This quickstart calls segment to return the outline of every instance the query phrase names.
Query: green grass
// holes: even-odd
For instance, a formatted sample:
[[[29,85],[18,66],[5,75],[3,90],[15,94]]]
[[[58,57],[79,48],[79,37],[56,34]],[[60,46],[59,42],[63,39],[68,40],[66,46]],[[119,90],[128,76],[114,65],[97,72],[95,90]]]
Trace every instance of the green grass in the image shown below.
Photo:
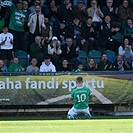
[[[24,120],[1,120],[0,123],[0,133],[104,133],[102,132],[111,133],[132,133],[133,131],[133,120],[131,119],[100,119],[82,120],[33,120],[26,120],[22,119]]]

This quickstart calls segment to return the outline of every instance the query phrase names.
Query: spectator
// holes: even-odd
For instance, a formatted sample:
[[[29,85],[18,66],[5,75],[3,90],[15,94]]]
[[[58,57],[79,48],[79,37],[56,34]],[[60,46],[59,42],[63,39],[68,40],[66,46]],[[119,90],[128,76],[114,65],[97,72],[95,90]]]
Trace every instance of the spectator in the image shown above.
[[[4,17],[4,10],[2,6],[0,6],[0,34],[2,32],[2,28],[5,24]]]
[[[25,68],[19,64],[19,59],[16,57],[15,56],[12,63],[8,68],[8,72],[24,72]]]
[[[29,45],[31,45],[32,44],[35,37],[36,36],[40,36],[41,34],[41,30],[42,28],[46,29],[46,27],[44,23],[44,16],[40,11],[41,7],[40,6],[36,6],[35,8],[35,12],[29,15],[29,23],[28,21],[29,33],[30,33],[29,36]]]
[[[50,57],[48,56],[47,55],[44,59],[44,63],[43,61],[42,64],[40,67],[40,72],[56,72],[56,68],[51,61]]]
[[[117,58],[117,59],[114,63],[112,68],[114,69],[112,70],[120,71],[131,70],[132,66],[131,68],[131,63],[126,61],[126,63],[123,59],[123,56],[122,55],[118,55]]]
[[[118,6],[117,8],[113,6],[113,0],[106,0],[106,5],[104,5],[102,9],[102,14],[103,12],[104,16],[110,16],[112,20],[112,21],[117,20],[117,18]]]
[[[98,39],[97,41],[98,32],[96,31],[95,30],[92,24],[92,17],[88,17],[86,21],[86,23],[83,27],[82,29],[82,33],[83,39],[81,41],[81,49],[83,50],[88,54],[89,51],[93,50],[97,50],[98,48]]]
[[[131,62],[133,58],[133,54],[132,50],[130,46],[126,46],[125,49],[125,54],[123,55],[124,59],[124,61],[128,62],[132,63]]]
[[[36,58],[32,58],[31,62],[31,66],[30,64],[26,69],[26,72],[32,73],[37,72],[39,72],[39,68],[35,65],[37,65],[37,59]]]
[[[126,52],[126,50],[130,49],[129,50],[132,55],[133,55],[132,51],[131,46],[129,43],[129,39],[125,37],[123,40],[123,42],[121,46],[120,46],[118,50],[118,54],[124,56]]]
[[[72,71],[72,70],[68,63],[67,59],[63,58],[65,59],[62,59],[61,65],[57,67],[57,71]]]
[[[53,31],[51,26],[49,25],[49,21],[48,17],[45,17],[44,19],[44,23],[46,27],[45,30],[43,27],[41,31],[41,36],[43,41],[41,42],[44,43],[46,45],[48,45],[49,44],[51,40],[53,35]]]
[[[9,61],[13,59],[13,39],[14,39],[12,34],[8,32],[8,27],[7,26],[3,26],[2,29],[3,33],[0,34],[0,58],[4,60],[4,63],[6,67],[8,62]]]
[[[101,10],[99,6],[96,5],[98,4],[96,0],[91,0],[91,7],[87,9],[88,15],[89,16],[93,17],[92,18],[92,21],[95,29],[96,27],[97,31],[100,27],[102,22],[102,20],[104,16],[104,15]]]
[[[7,72],[8,70],[6,66],[4,65],[4,61],[0,59],[0,72]]]
[[[88,59],[88,61],[85,67],[84,71],[95,71],[96,67],[96,64],[94,59],[93,58],[89,58],[91,59]]]
[[[133,20],[133,12],[129,4],[128,0],[123,0],[123,2],[118,8],[118,13],[119,19],[122,25],[122,32],[124,27],[126,25],[126,21],[128,17],[131,17]]]
[[[79,57],[78,56],[78,52],[80,48],[80,47],[75,45],[74,43],[73,45],[73,41],[72,38],[67,38],[66,40],[66,44],[61,46],[62,53],[60,57],[61,59],[66,58],[67,59],[69,63],[74,63],[75,68],[77,68],[78,64],[80,61]]]
[[[60,46],[61,45],[59,40],[58,42],[58,39],[55,35],[53,38],[52,36],[52,41],[51,42],[48,46],[48,53],[51,58],[52,63],[57,67],[60,61],[59,60],[59,56],[61,55],[62,51]]]
[[[0,14],[1,18],[0,19],[2,19],[0,25],[1,29],[3,25],[4,27],[4,25],[9,27],[10,18],[11,12],[10,8],[9,7],[4,5],[5,6],[1,6],[4,4],[2,3],[6,4],[3,2],[7,0],[0,0],[0,5],[1,3],[0,10]],[[11,2],[7,3],[10,5],[11,5]]]
[[[24,36],[25,40],[24,38],[25,42],[25,48],[27,53],[29,53],[30,49],[29,48],[29,28],[27,24],[28,24],[28,20],[26,20],[24,26],[25,31]],[[23,10],[26,14],[28,19],[30,12],[28,8],[28,2],[27,1],[23,1]]]
[[[24,31],[24,25],[28,18],[27,17],[26,11],[25,13],[22,9],[23,9],[23,1],[20,0],[16,2],[16,7],[13,3],[9,1],[5,1],[5,4],[3,1],[3,5],[7,6],[7,2],[11,10],[11,14],[9,26],[10,32],[13,34],[14,38],[14,48],[15,52],[17,50],[26,50],[25,48],[24,33],[25,29]]]
[[[86,21],[87,15],[88,17],[86,5],[83,4],[82,0],[78,0],[78,2],[76,6],[74,7],[73,11],[73,15],[76,16],[78,15],[78,17],[81,23],[85,23]]]
[[[117,53],[118,51],[118,49],[121,44],[123,37],[120,31],[121,29],[121,27],[119,23],[115,22],[113,24],[112,22],[111,31],[111,35],[108,39],[106,45],[106,50],[111,50]]]
[[[30,14],[34,13],[36,10],[36,6],[40,6],[40,0],[34,0],[34,5],[33,5],[30,7],[29,8]],[[30,1],[29,3],[31,3]]]
[[[41,37],[40,36],[36,36],[35,38],[35,42],[31,44],[30,51],[31,51],[30,56],[31,54],[31,58],[37,58],[38,63],[37,64],[38,68],[40,66],[44,59],[44,58],[47,54],[48,53],[45,45],[41,43]]]
[[[61,45],[64,45],[66,42],[66,38],[68,34],[68,33],[65,20],[62,21],[61,20],[59,26],[54,27],[53,31],[53,35],[57,37],[61,43]]]
[[[76,6],[80,1],[84,3],[83,4],[87,7],[88,3],[87,5],[88,0],[73,0],[73,5]]]
[[[64,0],[64,3],[60,5],[60,12],[62,17],[63,18],[61,19],[66,21],[66,25],[69,25],[70,22],[71,24],[73,16],[72,11],[73,11],[72,4],[70,0]]]
[[[67,26],[67,33],[68,31],[67,37],[71,37],[76,45],[82,38],[81,32],[82,30],[82,24],[79,19],[78,16],[75,16],[73,19],[73,23],[71,23],[71,24]]]
[[[101,61],[96,65],[96,70],[100,71],[111,70],[112,68],[112,64],[109,60],[108,62],[108,57],[106,53],[103,53],[101,57]]]
[[[102,50],[104,51],[106,47],[108,39],[112,38],[111,37],[111,29],[112,25],[110,16],[105,16],[104,20],[99,31],[98,43],[99,43],[100,48],[104,49]]]
[[[129,38],[133,37],[131,35],[133,32],[133,20],[131,18],[127,18],[126,24],[127,22],[127,24],[124,28],[124,34],[123,35]]]
[[[60,11],[59,6],[56,5],[55,0],[50,0],[48,6],[42,9],[42,14],[43,12],[44,16],[48,16],[49,18],[49,23],[52,28],[55,26],[56,26],[60,23],[59,22],[61,19],[62,18],[61,15]]]
[[[83,63],[79,62],[78,64],[78,68],[74,71],[77,72],[84,72],[83,68],[84,70],[84,66]]]

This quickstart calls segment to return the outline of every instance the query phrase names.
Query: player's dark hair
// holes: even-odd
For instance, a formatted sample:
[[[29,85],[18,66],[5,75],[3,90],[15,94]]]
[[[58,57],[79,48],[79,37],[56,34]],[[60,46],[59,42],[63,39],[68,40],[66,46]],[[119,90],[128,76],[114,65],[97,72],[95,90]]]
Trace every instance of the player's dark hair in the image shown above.
[[[77,77],[76,81],[78,82],[76,83],[82,83],[83,82],[83,78],[81,77]]]

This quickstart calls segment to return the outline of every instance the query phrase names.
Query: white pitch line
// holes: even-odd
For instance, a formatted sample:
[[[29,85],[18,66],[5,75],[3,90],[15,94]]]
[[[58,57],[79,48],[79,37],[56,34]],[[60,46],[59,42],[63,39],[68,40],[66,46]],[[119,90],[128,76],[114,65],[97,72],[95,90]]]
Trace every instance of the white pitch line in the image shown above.
[[[89,85],[88,85],[91,91],[99,100],[102,104],[113,104],[112,101],[111,101],[108,99],[103,95],[95,89],[93,88]]]
[[[99,100],[102,104],[113,104],[112,101],[111,101],[108,99],[95,89],[93,88],[89,85],[89,87],[91,91]],[[65,99],[72,97],[71,96],[69,93],[68,95],[64,95],[54,98],[49,99],[45,101],[40,101],[42,102],[37,103],[37,105],[47,105],[51,103],[52,103]]]
[[[65,99],[72,97],[71,96],[69,93],[68,95],[64,95],[54,98],[49,99],[44,101],[42,101],[36,104],[39,105],[47,105],[51,103],[52,103]]]

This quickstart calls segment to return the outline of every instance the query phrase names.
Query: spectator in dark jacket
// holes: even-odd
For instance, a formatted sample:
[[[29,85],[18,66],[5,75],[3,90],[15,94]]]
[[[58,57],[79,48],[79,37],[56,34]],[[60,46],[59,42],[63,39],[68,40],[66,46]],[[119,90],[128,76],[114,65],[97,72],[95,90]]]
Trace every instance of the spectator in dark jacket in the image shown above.
[[[111,70],[112,68],[112,64],[109,60],[108,62],[108,57],[106,53],[103,53],[101,57],[101,62],[99,62],[96,66],[96,70],[100,71]]]
[[[42,62],[43,62],[46,55],[47,55],[48,51],[46,48],[46,46],[41,44],[41,37],[40,36],[36,36],[35,38],[35,42],[31,44],[30,51],[31,51],[30,56],[31,54],[31,58],[37,58],[38,61],[37,66],[40,66]]]
[[[117,59],[114,63],[112,68],[114,69],[112,70],[120,71],[131,70],[132,66],[131,68],[131,63],[126,61],[126,63],[123,59],[123,56],[122,55],[118,55],[117,58]]]
[[[92,21],[92,17],[88,17],[86,21],[86,23],[83,27],[82,29],[82,33],[81,48],[83,50],[87,52],[85,53],[87,53],[92,50],[97,50],[98,48],[98,42],[97,38],[98,32],[94,30],[96,29],[93,28]]]
[[[67,59],[69,63],[74,63],[74,64],[77,69],[78,64],[80,60],[78,57],[78,52],[80,48],[81,47],[79,47],[74,44],[73,45],[73,41],[72,38],[67,38],[66,40],[66,44],[61,46],[62,52],[61,57],[60,55],[61,59],[66,58]]]

